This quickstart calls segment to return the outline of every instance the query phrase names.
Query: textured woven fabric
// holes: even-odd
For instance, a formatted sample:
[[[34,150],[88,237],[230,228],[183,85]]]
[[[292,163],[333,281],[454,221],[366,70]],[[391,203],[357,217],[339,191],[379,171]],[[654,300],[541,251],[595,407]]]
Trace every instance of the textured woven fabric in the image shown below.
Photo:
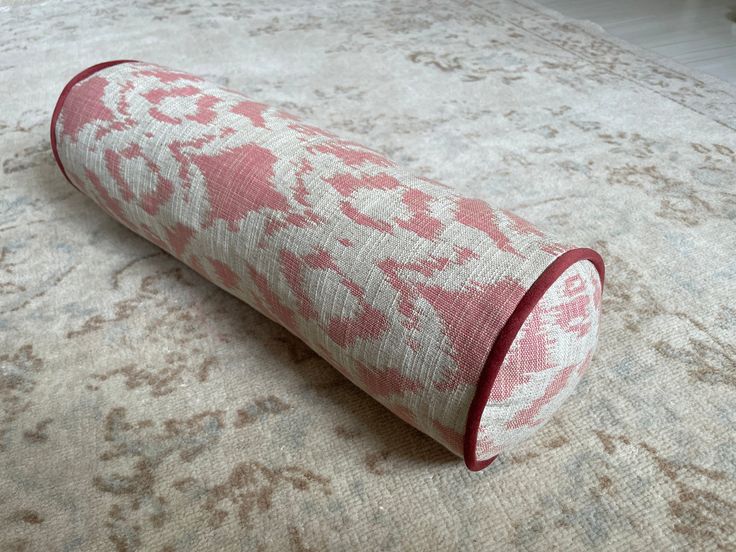
[[[0,9],[0,138],[0,550],[47,551],[382,551],[475,550],[492,547],[511,552],[722,551],[736,549],[736,309],[736,243],[730,239],[736,227],[736,88],[607,36],[599,26],[563,17],[527,0],[322,0],[57,1],[18,1]],[[577,244],[594,246],[605,258],[606,273],[599,342],[590,367],[572,395],[543,428],[481,472],[470,472],[442,444],[406,424],[337,371],[294,335],[116,221],[66,181],[52,158],[48,127],[60,89],[83,67],[122,56],[178,67],[310,119],[318,126],[378,149],[402,166],[452,185],[460,194],[485,199]]]
[[[61,95],[52,125],[52,142],[62,170],[73,184],[124,225],[163,248],[206,277],[296,334],[342,373],[400,417],[464,458],[473,470],[487,465],[502,449],[519,442],[547,421],[576,385],[588,365],[596,342],[600,309],[602,262],[595,252],[561,244],[510,212],[494,209],[482,200],[466,197],[437,182],[413,176],[380,153],[316,127],[295,116],[189,74],[142,62],[111,62],[88,69],[72,80]]]
[[[594,266],[588,262],[579,262],[572,265],[549,289],[528,316],[514,340],[503,362],[483,410],[478,439],[478,458],[487,459],[528,437],[545,422],[574,389],[589,364],[598,333],[598,323],[601,301],[601,283]]]

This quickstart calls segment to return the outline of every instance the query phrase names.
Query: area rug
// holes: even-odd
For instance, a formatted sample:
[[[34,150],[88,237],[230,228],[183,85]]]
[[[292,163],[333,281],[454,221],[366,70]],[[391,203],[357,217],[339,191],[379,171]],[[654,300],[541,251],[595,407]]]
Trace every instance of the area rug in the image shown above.
[[[484,547],[529,550],[731,549],[736,545],[736,346],[736,245],[736,90],[621,43],[590,24],[574,22],[528,2],[252,2],[16,3],[0,8],[0,137],[0,550],[472,550]],[[192,71],[364,142],[429,179],[438,179],[601,252],[608,264],[600,340],[591,368],[574,395],[535,437],[476,474],[436,442],[396,418],[286,331],[108,217],[64,180],[54,165],[48,138],[48,124],[59,90],[79,69],[105,59],[143,59]]]

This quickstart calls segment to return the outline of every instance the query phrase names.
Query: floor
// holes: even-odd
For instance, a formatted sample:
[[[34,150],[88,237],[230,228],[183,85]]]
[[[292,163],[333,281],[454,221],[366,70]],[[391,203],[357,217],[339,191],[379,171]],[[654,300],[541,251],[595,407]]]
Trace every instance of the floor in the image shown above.
[[[590,20],[600,25],[613,35],[730,82],[736,82],[736,0],[581,0],[536,0],[542,4],[572,18]]]

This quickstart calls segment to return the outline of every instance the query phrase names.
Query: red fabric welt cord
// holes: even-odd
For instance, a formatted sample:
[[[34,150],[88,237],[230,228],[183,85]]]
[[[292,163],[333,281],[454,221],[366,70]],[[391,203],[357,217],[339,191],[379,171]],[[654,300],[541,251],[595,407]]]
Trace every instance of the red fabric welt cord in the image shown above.
[[[71,90],[76,84],[97,72],[109,67],[120,64],[129,62],[133,62],[136,60],[114,60],[93,65],[85,69],[73,77],[66,85],[59,96],[52,115],[50,129],[50,140],[52,152],[55,160],[64,177],[76,188],[76,186],[68,176],[64,168],[57,150],[56,125],[65,100]]]
[[[478,433],[483,412],[488,401],[494,383],[508,351],[526,319],[548,289],[570,266],[579,261],[587,260],[592,262],[599,274],[602,287],[604,282],[605,269],[603,259],[596,251],[586,248],[578,248],[564,253],[552,262],[525,294],[499,334],[485,362],[476,391],[468,412],[463,446],[464,460],[470,470],[479,471],[490,465],[497,457],[478,461],[476,453]]]

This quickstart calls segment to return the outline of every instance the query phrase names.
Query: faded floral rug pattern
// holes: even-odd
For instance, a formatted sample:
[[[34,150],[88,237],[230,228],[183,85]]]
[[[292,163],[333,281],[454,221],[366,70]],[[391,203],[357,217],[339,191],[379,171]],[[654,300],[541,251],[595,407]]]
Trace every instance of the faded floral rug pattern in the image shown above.
[[[736,548],[736,191],[736,89],[621,44],[590,24],[571,21],[525,1],[453,2],[187,2],[17,3],[0,8],[0,422],[0,550],[406,550],[461,549],[585,550],[680,549],[731,550]],[[71,187],[53,164],[47,130],[55,100],[69,78],[94,62],[121,58],[141,59],[190,70],[383,151],[398,163],[453,185],[603,254],[608,266],[599,349],[586,378],[548,427],[482,472],[472,473],[440,445],[400,421],[288,333],[120,225]]]

